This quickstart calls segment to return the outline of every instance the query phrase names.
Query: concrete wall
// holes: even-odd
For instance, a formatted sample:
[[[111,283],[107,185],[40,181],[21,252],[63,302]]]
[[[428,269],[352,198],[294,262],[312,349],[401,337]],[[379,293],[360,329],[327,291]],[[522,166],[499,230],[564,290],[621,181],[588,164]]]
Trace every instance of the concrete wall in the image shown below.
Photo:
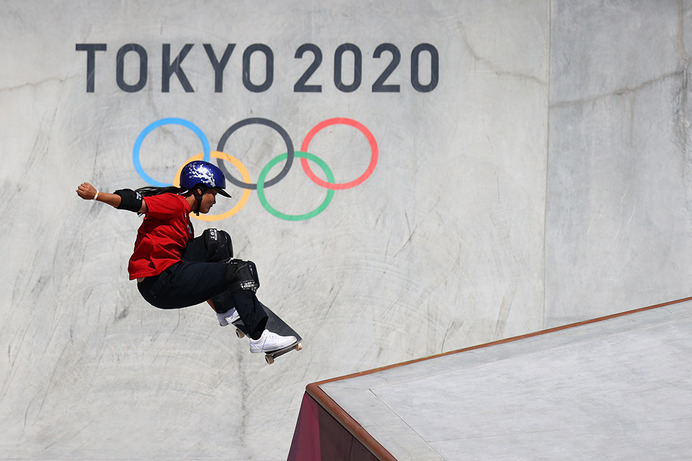
[[[690,176],[687,72],[691,2],[406,1],[402,2],[110,1],[51,2],[1,0],[0,7],[0,126],[3,191],[0,251],[4,260],[0,285],[0,428],[0,453],[7,457],[73,457],[282,459],[286,456],[305,383],[689,295]],[[339,184],[360,178],[373,162],[373,149],[364,132],[372,133],[378,154],[375,168],[359,185],[331,193],[308,178],[297,156],[286,176],[263,192],[230,186],[234,199],[216,204],[213,213],[234,213],[221,221],[196,221],[196,233],[213,226],[232,233],[237,256],[257,262],[262,283],[259,296],[305,336],[305,349],[267,366],[227,329],[221,329],[207,306],[165,313],[146,304],[126,277],[126,266],[140,217],[76,198],[75,187],[85,179],[105,190],[173,181],[177,169],[192,155],[215,150],[233,124],[259,117],[280,125],[298,152],[312,128],[337,116],[357,121],[364,129],[340,123],[320,129],[306,149],[326,163]],[[222,149],[238,161],[222,163],[240,180],[244,167],[253,184],[273,159],[287,151],[285,139],[271,126],[253,123],[232,131]],[[381,44],[400,52],[400,60],[384,83],[399,86],[396,92],[373,91],[373,85],[393,61],[391,50],[374,55]],[[296,88],[319,51],[324,59],[305,84],[321,86],[317,93]],[[276,214],[305,215],[330,200],[322,212],[308,219],[287,220]],[[235,44],[222,73],[221,59],[228,44]],[[281,161],[264,178],[280,175]],[[296,57],[306,42],[317,46]],[[355,85],[354,68],[360,68],[361,85]],[[164,125],[173,116],[186,122]],[[169,64],[179,57],[178,74]]]
[[[545,290],[546,319],[551,326],[630,306],[635,307],[687,296],[691,272],[689,266],[692,199],[690,145],[690,91],[687,84],[692,38],[690,2],[631,2],[553,2],[551,10],[551,69],[545,249],[546,265]]]

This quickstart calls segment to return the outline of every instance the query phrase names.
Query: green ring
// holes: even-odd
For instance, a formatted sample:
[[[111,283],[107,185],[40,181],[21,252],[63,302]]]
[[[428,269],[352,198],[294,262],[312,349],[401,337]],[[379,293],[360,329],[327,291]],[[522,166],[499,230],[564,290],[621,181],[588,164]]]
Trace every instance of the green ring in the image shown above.
[[[266,199],[264,192],[264,181],[271,168],[280,162],[288,158],[288,154],[284,153],[274,158],[264,167],[259,176],[257,182],[257,194],[260,202],[265,209],[271,214],[279,218],[290,221],[308,220],[325,210],[330,203],[334,195],[335,190],[328,190],[326,197],[322,204],[312,211],[301,215],[292,215],[280,212],[271,206]],[[334,177],[332,172],[326,163],[321,159],[313,154],[305,152],[295,151],[295,157],[302,158],[315,162],[326,174],[328,182],[334,182]]]

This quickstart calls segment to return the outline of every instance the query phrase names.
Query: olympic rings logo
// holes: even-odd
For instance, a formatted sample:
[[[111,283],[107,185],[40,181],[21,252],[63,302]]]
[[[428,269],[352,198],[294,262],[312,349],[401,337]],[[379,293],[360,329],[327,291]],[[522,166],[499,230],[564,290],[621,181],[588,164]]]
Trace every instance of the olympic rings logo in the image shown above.
[[[248,118],[240,121],[229,127],[222,135],[215,151],[212,151],[208,139],[201,129],[188,120],[180,118],[164,118],[150,124],[139,133],[133,148],[133,163],[137,172],[148,184],[158,187],[179,186],[179,175],[184,165],[194,160],[202,160],[210,162],[211,158],[215,158],[227,181],[243,189],[243,193],[238,203],[231,209],[221,214],[193,216],[197,219],[205,221],[216,221],[228,218],[236,214],[247,204],[252,190],[256,190],[259,201],[269,213],[281,219],[292,221],[307,220],[324,211],[331,202],[336,190],[349,189],[361,184],[373,173],[378,161],[378,145],[372,133],[360,122],[347,118],[332,118],[320,122],[309,131],[303,140],[299,151],[295,150],[292,140],[286,131],[276,122],[262,118]],[[140,151],[143,141],[152,131],[161,126],[172,124],[179,125],[189,129],[197,135],[202,145],[202,152],[186,160],[176,174],[174,183],[166,183],[155,180],[144,171],[140,159]],[[371,151],[370,163],[360,176],[352,181],[340,183],[335,182],[334,174],[324,160],[309,152],[310,143],[318,132],[331,125],[347,125],[355,128],[363,134],[369,143]],[[244,164],[237,158],[223,151],[230,136],[243,127],[252,124],[264,125],[277,131],[286,144],[286,152],[275,157],[261,170],[256,183],[252,183],[250,175]],[[327,190],[326,197],[318,207],[307,213],[295,215],[282,212],[273,207],[266,198],[265,189],[278,183],[289,173],[296,157],[300,159],[301,168],[312,182]],[[323,172],[327,179],[323,180],[314,173],[309,162],[316,164]],[[266,179],[274,167],[281,162],[285,162],[282,169],[270,179]],[[225,162],[232,164],[240,175],[240,179],[226,169]]]

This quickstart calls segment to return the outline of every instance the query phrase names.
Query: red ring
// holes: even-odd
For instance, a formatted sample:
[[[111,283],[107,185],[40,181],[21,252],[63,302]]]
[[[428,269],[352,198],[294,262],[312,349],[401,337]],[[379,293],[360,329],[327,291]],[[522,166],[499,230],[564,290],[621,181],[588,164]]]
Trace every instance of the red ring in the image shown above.
[[[343,183],[331,183],[323,180],[316,176],[310,168],[307,158],[301,158],[301,164],[307,176],[314,182],[324,188],[335,190],[342,190],[354,187],[362,183],[371,175],[375,168],[378,160],[378,147],[375,139],[371,132],[361,123],[351,119],[345,118],[333,118],[324,121],[318,124],[310,130],[304,139],[302,144],[301,151],[308,152],[309,144],[317,132],[326,127],[337,124],[344,124],[354,127],[363,133],[369,142],[371,147],[371,160],[369,165],[365,172],[359,177],[351,182]]]

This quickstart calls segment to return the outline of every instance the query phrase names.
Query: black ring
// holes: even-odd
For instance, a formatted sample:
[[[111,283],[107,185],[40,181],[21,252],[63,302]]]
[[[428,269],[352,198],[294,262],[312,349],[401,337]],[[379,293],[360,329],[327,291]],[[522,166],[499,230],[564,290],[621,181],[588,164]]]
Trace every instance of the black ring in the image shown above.
[[[259,124],[267,126],[276,130],[281,136],[286,144],[287,150],[287,157],[286,162],[282,170],[272,179],[264,183],[264,188],[269,187],[277,183],[287,175],[292,165],[295,155],[293,144],[287,132],[278,124],[274,121],[262,118],[247,118],[236,123],[227,129],[220,139],[217,147],[217,151],[224,152],[225,143],[234,132],[245,125],[254,124]],[[257,189],[257,183],[246,183],[235,178],[225,167],[221,159],[217,159],[217,164],[229,181],[235,185],[245,189]]]

